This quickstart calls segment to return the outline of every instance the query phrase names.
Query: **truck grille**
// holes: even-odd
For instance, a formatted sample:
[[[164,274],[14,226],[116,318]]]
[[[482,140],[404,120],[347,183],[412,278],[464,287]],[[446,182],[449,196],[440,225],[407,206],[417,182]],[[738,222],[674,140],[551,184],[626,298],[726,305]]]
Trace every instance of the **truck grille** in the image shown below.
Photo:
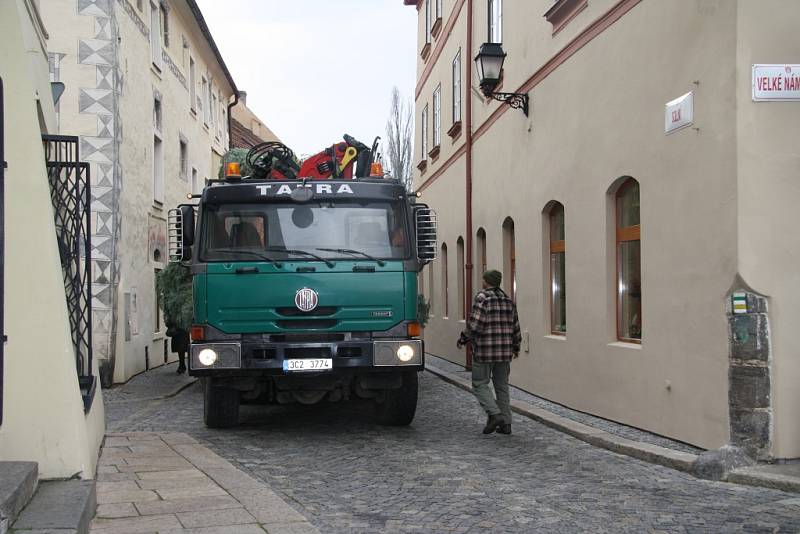
[[[276,313],[285,317],[316,317],[329,316],[333,315],[338,311],[338,307],[327,306],[329,307],[319,307],[309,312],[305,312],[293,307],[279,307],[275,309]]]

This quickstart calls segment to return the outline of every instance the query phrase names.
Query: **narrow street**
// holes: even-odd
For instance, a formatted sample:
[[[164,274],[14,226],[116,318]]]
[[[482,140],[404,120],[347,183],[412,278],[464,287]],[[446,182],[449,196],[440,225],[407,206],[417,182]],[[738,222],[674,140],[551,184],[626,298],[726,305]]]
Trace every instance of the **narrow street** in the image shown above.
[[[157,400],[121,399],[114,389],[107,393],[108,432],[150,431],[187,433],[245,472],[265,483],[322,532],[770,532],[800,532],[800,498],[796,494],[724,483],[711,482],[594,447],[520,416],[515,417],[512,436],[480,434],[484,420],[473,396],[426,372],[420,376],[420,401],[415,421],[409,428],[391,428],[374,425],[369,404],[332,404],[316,406],[242,406],[239,426],[229,430],[208,430],[202,424],[202,392],[198,382],[171,398]]]

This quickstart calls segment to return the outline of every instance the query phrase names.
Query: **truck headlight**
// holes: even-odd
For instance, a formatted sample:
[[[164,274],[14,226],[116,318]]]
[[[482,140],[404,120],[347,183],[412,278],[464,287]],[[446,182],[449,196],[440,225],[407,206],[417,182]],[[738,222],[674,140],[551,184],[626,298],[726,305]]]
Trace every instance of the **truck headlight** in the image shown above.
[[[205,366],[212,366],[216,362],[217,358],[217,353],[213,349],[207,348],[200,351],[198,355],[198,360]]]
[[[397,350],[397,358],[402,362],[407,362],[411,360],[414,356],[414,349],[409,345],[401,345]]]

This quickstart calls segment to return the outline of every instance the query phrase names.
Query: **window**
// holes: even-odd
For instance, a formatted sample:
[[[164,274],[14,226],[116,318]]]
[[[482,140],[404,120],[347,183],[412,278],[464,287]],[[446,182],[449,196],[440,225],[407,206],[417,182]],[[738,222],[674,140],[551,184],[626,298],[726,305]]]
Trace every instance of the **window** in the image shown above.
[[[453,61],[452,68],[452,99],[453,105],[452,116],[452,120],[454,124],[461,121],[461,50],[459,49]]]
[[[153,124],[154,128],[153,141],[153,164],[152,168],[153,174],[153,199],[159,205],[163,204],[164,200],[164,159],[162,135],[162,107],[160,98],[155,98],[153,108]]]
[[[458,303],[459,319],[466,319],[465,292],[465,264],[464,241],[463,237],[459,237],[457,241],[457,277],[458,299]]]
[[[516,274],[515,241],[515,233],[514,222],[509,216],[503,223],[503,289],[516,303]]]
[[[486,231],[481,227],[477,232],[476,236],[477,246],[476,248],[477,252],[477,259],[478,268],[475,274],[476,276],[476,288],[480,288],[483,274],[488,269],[487,264],[486,235]]]
[[[565,276],[565,234],[564,207],[561,203],[555,202],[548,213],[549,227],[550,279],[551,334],[562,335],[566,333],[566,299]]]
[[[443,1],[441,0],[436,0],[436,4],[435,17],[437,19],[441,19],[443,14]]]
[[[191,189],[191,194],[197,194],[201,192],[201,188],[198,181],[199,177],[198,176],[198,172],[196,168],[192,168]]]
[[[209,85],[207,80],[204,76],[201,79],[201,93],[203,118],[204,124],[207,126],[209,122],[209,110],[210,106],[208,98],[209,96]]]
[[[433,94],[433,105],[434,109],[433,112],[433,148],[439,147],[441,143],[441,85],[438,85]]]
[[[428,108],[427,103],[422,111],[421,124],[421,159],[424,160],[427,158],[428,147],[427,146],[428,124]]]
[[[429,302],[431,313],[432,315],[435,309],[434,306],[435,300],[434,271],[433,264],[428,265],[428,288]]]
[[[196,101],[197,103],[196,88],[197,83],[196,80],[196,67],[194,59],[190,57],[189,75],[190,79],[190,110],[196,113]]]
[[[217,98],[216,94],[212,94],[211,97],[212,106],[211,107],[211,115],[210,122],[212,130],[216,132],[217,117],[218,111],[218,107]]]
[[[163,39],[163,43],[164,47],[168,48],[170,40],[169,39],[169,29],[168,10],[166,5],[163,0],[160,1],[159,7],[161,23],[161,30]]]
[[[154,318],[154,333],[157,334],[161,332],[162,324],[161,318],[162,310],[162,304],[160,292],[157,289],[157,283],[158,275],[161,269],[154,269],[154,299],[155,303]]]
[[[618,189],[615,196],[617,281],[617,320],[618,340],[641,343],[642,329],[642,307],[640,243],[640,195],[639,184],[634,178],[628,178]]]
[[[431,32],[432,24],[431,17],[430,0],[425,0],[424,8],[425,10],[425,43],[428,44],[431,42]]]
[[[441,286],[442,294],[442,316],[446,318],[449,316],[449,288],[448,269],[447,246],[444,242],[441,247],[441,272],[442,288]]]
[[[187,180],[188,176],[188,142],[181,138],[179,147],[180,161],[180,176],[182,180]]]
[[[161,49],[161,14],[160,7],[151,1],[150,6],[150,35],[151,57],[152,64],[160,71],[162,66]]]
[[[502,0],[488,0],[488,41],[492,43],[502,43]]]

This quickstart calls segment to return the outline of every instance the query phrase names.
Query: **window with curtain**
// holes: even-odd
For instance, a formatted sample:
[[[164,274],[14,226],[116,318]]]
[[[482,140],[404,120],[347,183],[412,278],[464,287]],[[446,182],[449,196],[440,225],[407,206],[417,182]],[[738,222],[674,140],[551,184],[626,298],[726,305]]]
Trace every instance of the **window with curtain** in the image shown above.
[[[642,305],[640,238],[640,193],[639,184],[634,178],[629,178],[618,189],[615,200],[617,279],[617,327],[619,340],[640,343],[642,335]]]
[[[564,206],[557,202],[551,208],[549,214],[550,267],[551,333],[563,336],[567,332],[566,321],[566,295],[565,272],[565,239]]]
[[[513,219],[507,217],[503,223],[503,289],[512,300],[516,303],[516,294],[517,290],[516,277],[515,233],[515,227]]]
[[[488,41],[494,43],[502,43],[502,0],[488,0]]]

